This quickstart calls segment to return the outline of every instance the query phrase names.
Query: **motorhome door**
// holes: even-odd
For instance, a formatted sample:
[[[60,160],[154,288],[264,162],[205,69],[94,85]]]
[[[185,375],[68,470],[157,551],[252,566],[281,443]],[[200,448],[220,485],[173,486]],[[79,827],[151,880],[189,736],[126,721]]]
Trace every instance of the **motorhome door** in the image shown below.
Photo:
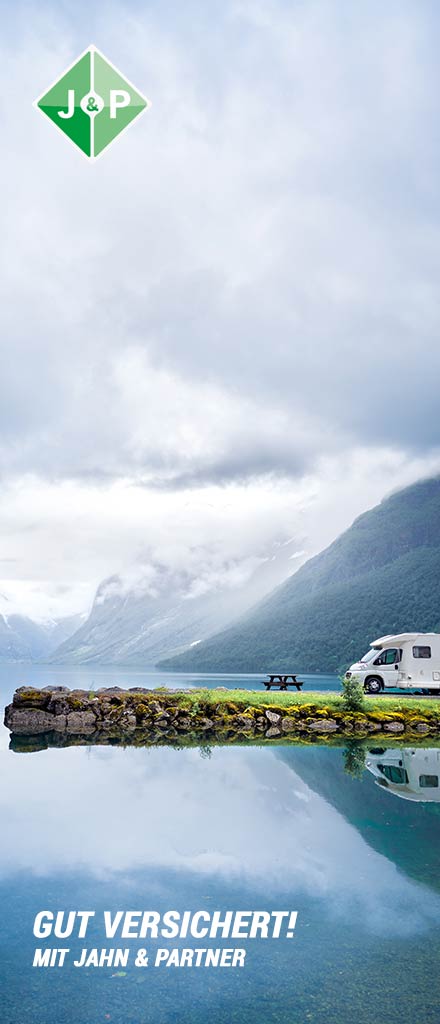
[[[385,686],[391,687],[398,685],[398,672],[402,654],[402,650],[395,648],[388,648],[380,651],[373,664],[378,667],[383,678]]]

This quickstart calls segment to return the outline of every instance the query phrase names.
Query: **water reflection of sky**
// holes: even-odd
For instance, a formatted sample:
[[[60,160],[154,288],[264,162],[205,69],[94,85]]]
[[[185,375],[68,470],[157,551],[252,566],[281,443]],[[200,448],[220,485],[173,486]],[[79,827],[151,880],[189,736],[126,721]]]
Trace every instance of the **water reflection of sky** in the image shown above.
[[[49,876],[61,872],[86,872],[103,879],[113,875],[156,869],[186,872],[242,885],[266,896],[288,887],[292,894],[305,894],[322,900],[327,911],[340,916],[358,906],[360,927],[379,932],[406,934],[437,920],[440,901],[404,877],[391,862],[373,850],[339,812],[304,783],[298,774],[272,751],[258,749],[216,748],[208,760],[196,750],[177,751],[164,748],[148,750],[101,748],[70,748],[25,755],[1,754],[3,779],[9,774],[9,783],[1,788],[0,809],[4,837],[0,854],[0,871],[3,877],[18,871]]]

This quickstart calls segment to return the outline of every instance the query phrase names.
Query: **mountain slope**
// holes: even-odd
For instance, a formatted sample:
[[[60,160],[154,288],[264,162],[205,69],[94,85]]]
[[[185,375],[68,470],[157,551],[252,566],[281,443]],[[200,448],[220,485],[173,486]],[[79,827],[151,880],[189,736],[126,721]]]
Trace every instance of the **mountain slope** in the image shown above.
[[[247,672],[276,670],[319,671],[339,671],[365,653],[371,640],[380,635],[408,630],[435,631],[440,628],[440,481],[440,477],[419,483],[393,495],[372,510],[360,516],[349,529],[324,551],[307,562],[291,577],[231,627],[178,657],[161,662],[160,667],[174,670]]]
[[[263,560],[258,558],[249,576],[243,576],[242,567],[232,564],[207,574],[205,578],[195,571],[173,570],[153,559],[128,573],[126,578],[116,575],[107,579],[99,586],[90,616],[80,629],[54,652],[50,661],[60,663],[133,665],[152,666],[159,658],[179,652],[201,641],[234,619],[253,604],[256,598],[271,590],[275,583],[287,576],[293,541],[279,546]]]

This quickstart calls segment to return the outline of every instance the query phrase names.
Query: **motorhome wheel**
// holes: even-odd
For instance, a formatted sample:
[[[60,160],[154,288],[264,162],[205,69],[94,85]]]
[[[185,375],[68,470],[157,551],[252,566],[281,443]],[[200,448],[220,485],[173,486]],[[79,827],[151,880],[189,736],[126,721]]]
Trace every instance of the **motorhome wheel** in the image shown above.
[[[382,681],[379,677],[374,676],[366,678],[364,686],[365,692],[372,694],[379,693],[383,687]]]

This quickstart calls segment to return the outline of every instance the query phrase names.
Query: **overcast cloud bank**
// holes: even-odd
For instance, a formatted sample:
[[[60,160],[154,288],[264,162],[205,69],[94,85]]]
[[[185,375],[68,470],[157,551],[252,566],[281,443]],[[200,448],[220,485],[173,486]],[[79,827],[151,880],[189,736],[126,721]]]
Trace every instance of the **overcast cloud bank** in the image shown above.
[[[439,342],[438,55],[439,9],[431,2],[356,5],[325,0],[289,4],[227,1],[206,13],[202,4],[191,4],[185,17],[169,2],[146,11],[136,4],[113,8],[97,3],[89,27],[95,38],[84,39],[82,12],[20,5],[9,15],[0,55],[11,97],[0,116],[10,158],[1,168],[4,222],[1,268],[2,372],[0,382],[0,470],[2,475],[0,585],[42,612],[66,613],[88,606],[99,579],[136,561],[147,547],[172,561],[176,534],[183,549],[222,543],[226,562],[244,543],[242,558],[258,557],[276,537],[296,536],[299,549],[310,555],[388,491],[440,467],[438,402]],[[92,41],[153,100],[153,108],[93,168],[32,110],[31,101]]]

